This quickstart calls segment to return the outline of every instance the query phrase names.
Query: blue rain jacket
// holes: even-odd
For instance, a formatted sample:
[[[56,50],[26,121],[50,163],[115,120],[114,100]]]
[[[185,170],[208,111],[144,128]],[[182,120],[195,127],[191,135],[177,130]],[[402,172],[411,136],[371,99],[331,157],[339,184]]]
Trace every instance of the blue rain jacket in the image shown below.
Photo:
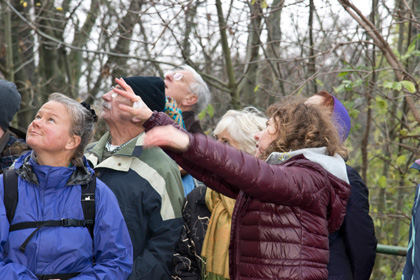
[[[84,227],[43,227],[31,238],[24,253],[18,249],[35,228],[30,228],[9,232],[9,223],[7,219],[4,204],[4,196],[3,179],[1,174],[0,182],[0,279],[37,279],[36,274],[82,273],[71,279],[127,279],[132,269],[133,254],[131,240],[117,201],[112,191],[101,181],[97,179],[95,199],[96,214],[95,219],[93,244],[88,229]],[[60,167],[42,166],[36,163],[34,156],[29,152],[19,158],[15,164],[15,169],[19,176],[18,183],[18,202],[15,215],[12,224],[23,222],[53,220],[58,220],[65,218],[84,219],[81,201],[81,185],[87,183],[94,172],[85,162],[85,167]],[[95,256],[96,264],[92,264]]]

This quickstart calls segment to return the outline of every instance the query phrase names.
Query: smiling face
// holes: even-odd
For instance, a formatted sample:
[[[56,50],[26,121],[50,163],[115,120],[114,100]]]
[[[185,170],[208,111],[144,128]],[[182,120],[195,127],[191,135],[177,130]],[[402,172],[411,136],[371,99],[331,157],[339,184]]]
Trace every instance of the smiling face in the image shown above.
[[[26,141],[29,146],[35,151],[37,155],[49,154],[55,157],[58,157],[63,154],[71,154],[71,150],[75,149],[74,145],[74,138],[70,133],[72,124],[71,117],[68,111],[64,105],[55,101],[50,101],[43,105],[35,116],[35,118],[28,127]]]
[[[275,127],[273,118],[270,118],[267,122],[266,128],[262,131],[256,134],[254,137],[257,142],[256,145],[255,156],[259,158],[260,158],[263,153],[264,155],[264,152],[269,146],[277,137],[277,132],[276,127]]]

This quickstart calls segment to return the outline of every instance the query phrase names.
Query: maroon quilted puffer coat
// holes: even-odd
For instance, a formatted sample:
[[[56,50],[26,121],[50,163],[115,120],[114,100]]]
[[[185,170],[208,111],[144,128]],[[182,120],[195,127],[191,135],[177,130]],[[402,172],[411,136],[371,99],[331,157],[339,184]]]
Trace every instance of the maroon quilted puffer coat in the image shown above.
[[[168,152],[184,169],[213,189],[237,200],[233,214],[229,260],[231,279],[328,279],[327,265],[329,258],[329,247],[328,234],[339,229],[345,214],[347,200],[350,193],[350,186],[345,182],[324,169],[320,164],[308,160],[303,154],[295,156],[280,164],[270,164],[226,145],[215,141],[202,135],[190,135],[190,146],[186,152],[178,154]],[[155,126],[171,123],[171,119],[160,113],[156,113],[144,124],[146,131]]]

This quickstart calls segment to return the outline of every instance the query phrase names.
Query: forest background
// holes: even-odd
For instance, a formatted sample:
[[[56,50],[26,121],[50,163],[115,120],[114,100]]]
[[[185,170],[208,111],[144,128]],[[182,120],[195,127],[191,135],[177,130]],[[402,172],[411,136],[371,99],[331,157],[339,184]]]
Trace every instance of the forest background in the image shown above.
[[[263,110],[282,96],[289,95],[309,96],[323,89],[335,95],[347,106],[352,118],[352,128],[346,144],[349,151],[349,163],[359,171],[370,190],[370,213],[373,218],[379,243],[398,246],[407,246],[409,224],[416,184],[420,180],[417,172],[409,169],[413,161],[420,157],[419,67],[420,49],[420,0],[376,0],[362,1],[334,0],[166,0],[162,1],[96,0],[0,0],[0,78],[15,82],[22,97],[22,104],[14,124],[25,129],[51,92],[61,92],[73,98],[93,103],[100,109],[100,97],[110,89],[115,77],[139,75],[163,76],[164,72],[186,63],[196,69],[209,85],[212,93],[212,103],[199,115],[206,133],[210,133],[222,115],[229,109],[239,109],[251,105]],[[400,279],[406,257],[378,254],[372,279]],[[103,122],[98,129],[98,135],[106,129]]]

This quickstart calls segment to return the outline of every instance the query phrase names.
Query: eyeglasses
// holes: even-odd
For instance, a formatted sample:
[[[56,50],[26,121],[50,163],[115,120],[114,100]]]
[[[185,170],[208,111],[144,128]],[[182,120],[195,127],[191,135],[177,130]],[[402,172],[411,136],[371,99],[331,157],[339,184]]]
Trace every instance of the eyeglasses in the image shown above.
[[[169,75],[172,75],[173,80],[177,80],[175,81],[181,80],[184,76],[183,74],[179,72],[169,71],[164,74],[164,78],[165,78]]]

